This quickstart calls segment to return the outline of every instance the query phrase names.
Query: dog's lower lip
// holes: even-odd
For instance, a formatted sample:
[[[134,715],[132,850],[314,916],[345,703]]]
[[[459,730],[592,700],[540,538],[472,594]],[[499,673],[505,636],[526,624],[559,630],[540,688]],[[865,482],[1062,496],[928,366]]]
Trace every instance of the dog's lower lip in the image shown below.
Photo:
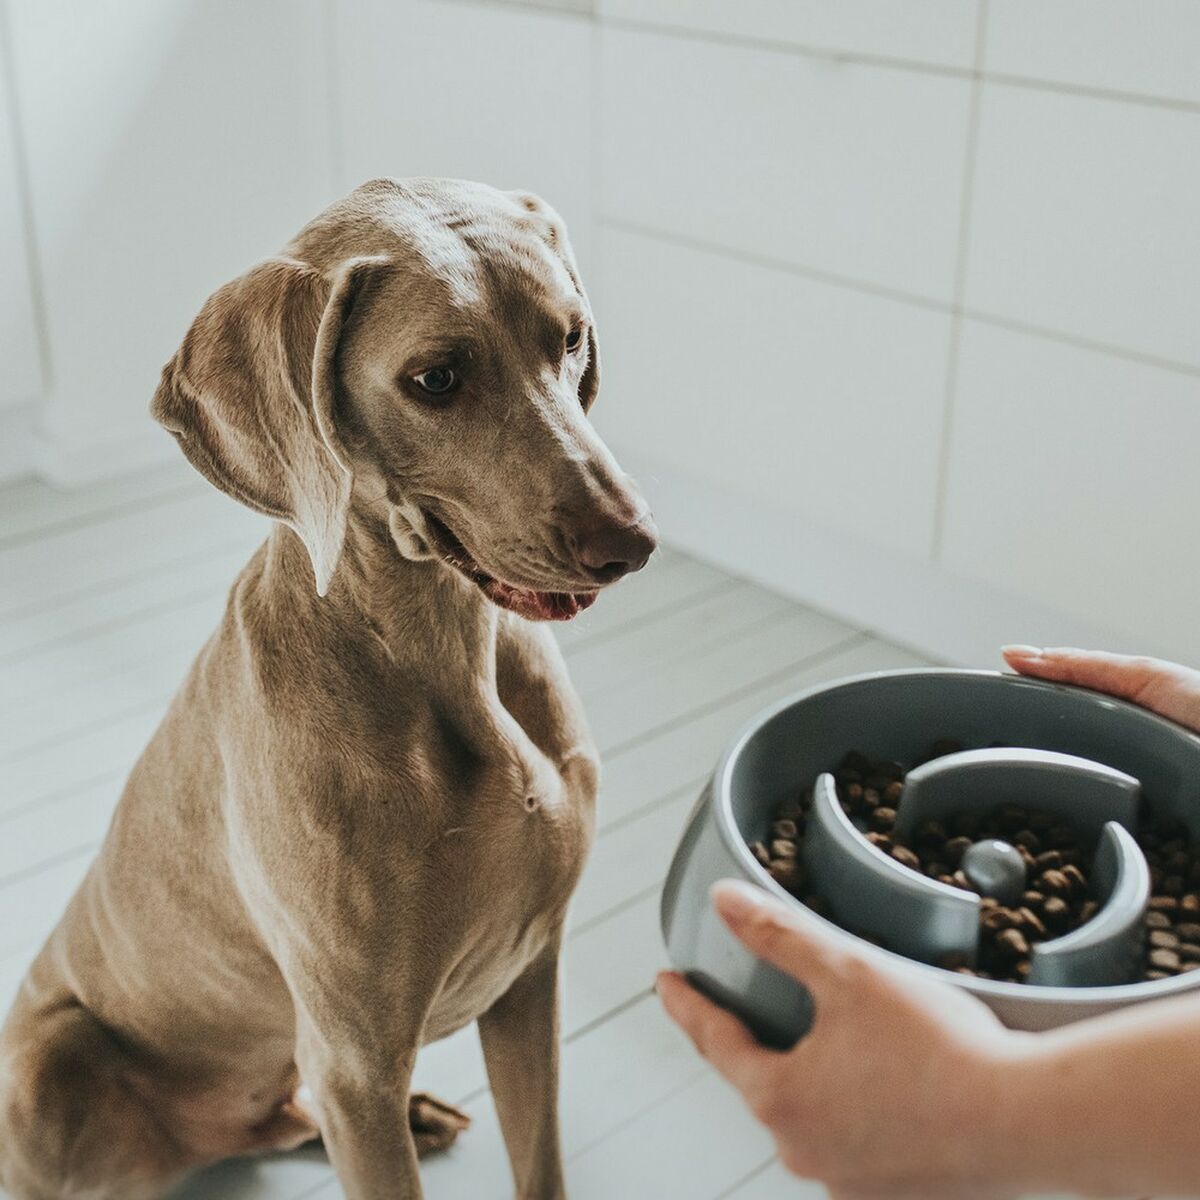
[[[599,591],[594,589],[578,592],[552,592],[514,587],[484,572],[460,540],[442,520],[428,510],[422,509],[424,516],[442,559],[475,583],[492,602],[530,620],[569,620],[593,604]]]

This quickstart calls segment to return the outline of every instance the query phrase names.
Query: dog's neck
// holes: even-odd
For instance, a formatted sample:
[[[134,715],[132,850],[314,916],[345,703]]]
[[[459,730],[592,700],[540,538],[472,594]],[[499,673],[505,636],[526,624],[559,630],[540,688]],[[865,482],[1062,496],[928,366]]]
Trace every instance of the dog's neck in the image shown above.
[[[438,692],[449,692],[464,698],[473,693],[494,694],[496,685],[496,641],[499,612],[477,586],[440,561],[410,561],[400,553],[385,522],[353,514],[348,525],[344,548],[326,596],[316,596],[312,567],[301,542],[287,527],[277,525],[268,542],[266,572],[286,576],[292,599],[309,618],[344,638],[357,638],[376,655],[386,659],[398,673]]]

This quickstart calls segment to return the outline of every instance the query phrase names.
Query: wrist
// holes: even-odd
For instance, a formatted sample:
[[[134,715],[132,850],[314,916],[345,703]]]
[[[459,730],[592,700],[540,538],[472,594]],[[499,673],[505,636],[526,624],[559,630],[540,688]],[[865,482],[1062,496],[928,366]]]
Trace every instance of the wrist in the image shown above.
[[[978,1115],[977,1136],[971,1139],[977,1168],[975,1178],[982,1188],[1009,1187],[1015,1192],[1040,1191],[1060,1187],[1063,1149],[1055,1082],[1055,1047],[1048,1035],[1006,1030],[983,1054],[980,1062],[982,1110]]]

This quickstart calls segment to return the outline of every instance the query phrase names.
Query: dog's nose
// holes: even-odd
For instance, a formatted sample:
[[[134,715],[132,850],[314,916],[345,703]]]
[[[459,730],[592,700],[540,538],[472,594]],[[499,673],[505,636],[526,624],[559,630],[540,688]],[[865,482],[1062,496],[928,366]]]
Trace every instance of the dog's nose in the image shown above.
[[[653,519],[647,514],[631,525],[624,526],[606,525],[579,535],[574,539],[576,555],[589,574],[601,583],[609,583],[645,566],[658,544],[658,533]]]

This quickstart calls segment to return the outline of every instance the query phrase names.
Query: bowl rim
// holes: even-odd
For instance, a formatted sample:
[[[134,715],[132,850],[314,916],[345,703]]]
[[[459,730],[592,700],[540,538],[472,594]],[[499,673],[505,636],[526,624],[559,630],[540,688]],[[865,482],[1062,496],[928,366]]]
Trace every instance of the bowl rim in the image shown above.
[[[709,787],[709,806],[714,812],[717,831],[745,875],[798,913],[803,921],[815,922],[839,941],[982,996],[1017,1001],[1108,1007],[1166,996],[1200,987],[1200,970],[1158,980],[1080,988],[1015,983],[975,978],[915,960],[870,943],[811,910],[777,883],[753,856],[734,819],[730,802],[731,775],[742,753],[759,730],[779,714],[817,695],[883,680],[903,678],[985,678],[1032,689],[1086,695],[1106,707],[1125,710],[1189,744],[1200,759],[1200,737],[1180,725],[1128,701],[1095,690],[994,670],[962,668],[931,667],[890,669],[847,676],[799,690],[762,709],[743,725],[719,760]]]

